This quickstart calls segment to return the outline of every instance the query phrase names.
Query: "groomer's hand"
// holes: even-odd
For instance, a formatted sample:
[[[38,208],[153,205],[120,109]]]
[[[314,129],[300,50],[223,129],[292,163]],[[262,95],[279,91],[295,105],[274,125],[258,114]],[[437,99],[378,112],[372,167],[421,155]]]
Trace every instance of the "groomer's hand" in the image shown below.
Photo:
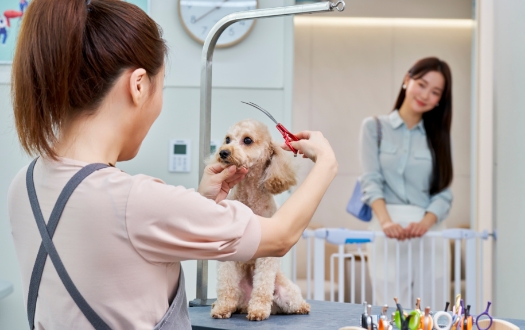
[[[207,166],[204,171],[203,176],[197,191],[203,196],[213,200],[218,203],[226,198],[229,192],[235,185],[241,181],[248,172],[248,169],[244,168],[237,169],[234,165],[227,167],[224,164],[216,163]]]
[[[292,147],[299,151],[297,152],[303,155],[303,158],[308,158],[315,162],[319,159],[327,160],[331,161],[336,162],[336,158],[332,148],[328,140],[324,137],[322,133],[317,131],[303,131],[294,135],[300,140],[291,142]],[[285,143],[281,146],[285,150],[291,151]]]
[[[408,238],[417,238],[425,235],[428,230],[437,222],[437,216],[430,212],[427,212],[424,217],[420,222],[414,222],[409,224],[405,229],[405,233]]]

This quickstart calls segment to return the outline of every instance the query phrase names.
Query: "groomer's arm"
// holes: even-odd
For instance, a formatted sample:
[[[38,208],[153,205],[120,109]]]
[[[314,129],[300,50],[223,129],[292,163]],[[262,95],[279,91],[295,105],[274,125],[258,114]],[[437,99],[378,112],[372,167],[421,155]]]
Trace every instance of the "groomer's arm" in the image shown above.
[[[329,143],[320,132],[305,132],[295,134],[301,141],[292,142],[292,146],[298,150],[303,156],[311,159],[315,164],[306,179],[299,187],[271,218],[259,217],[261,228],[261,240],[254,258],[273,256],[284,256],[298,240],[310,221],[328,187],[337,174],[338,164],[333,151]]]

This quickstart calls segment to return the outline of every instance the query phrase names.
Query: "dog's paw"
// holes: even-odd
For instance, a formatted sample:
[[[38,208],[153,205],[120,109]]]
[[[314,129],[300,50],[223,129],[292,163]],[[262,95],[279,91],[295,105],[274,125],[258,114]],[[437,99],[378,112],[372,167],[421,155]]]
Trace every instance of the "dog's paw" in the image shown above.
[[[310,305],[304,301],[303,301],[300,307],[296,312],[296,314],[309,314],[310,312]]]
[[[249,310],[248,313],[247,318],[251,321],[261,321],[267,319],[270,315],[270,310],[267,311],[263,310]]]
[[[211,311],[211,316],[216,319],[225,319],[230,318],[232,313],[228,310],[214,306],[213,307]]]

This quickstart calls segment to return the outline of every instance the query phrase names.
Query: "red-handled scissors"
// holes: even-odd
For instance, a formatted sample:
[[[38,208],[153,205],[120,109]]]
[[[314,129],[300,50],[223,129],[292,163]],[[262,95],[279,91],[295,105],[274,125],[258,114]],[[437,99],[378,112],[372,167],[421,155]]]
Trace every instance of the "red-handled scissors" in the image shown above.
[[[296,157],[298,151],[294,148],[291,145],[291,140],[295,141],[299,141],[299,139],[289,131],[280,123],[278,123],[275,119],[268,111],[257,105],[252,102],[248,102],[240,101],[243,103],[251,106],[259,110],[265,114],[275,123],[277,128],[282,135],[285,141],[285,143],[290,149],[294,154],[294,157]]]

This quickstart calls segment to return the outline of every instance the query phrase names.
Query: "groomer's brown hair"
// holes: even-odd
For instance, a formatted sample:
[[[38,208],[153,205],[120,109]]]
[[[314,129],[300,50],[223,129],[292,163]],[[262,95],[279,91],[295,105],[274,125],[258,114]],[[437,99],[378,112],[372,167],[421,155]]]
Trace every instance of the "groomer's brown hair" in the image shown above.
[[[423,121],[426,133],[427,143],[433,155],[433,174],[430,186],[430,194],[435,194],[446,188],[451,184],[453,177],[453,171],[451,149],[451,137],[450,137],[452,117],[452,80],[451,71],[447,63],[435,57],[429,57],[422,59],[415,63],[408,72],[409,77],[416,80],[421,78],[427,73],[431,71],[435,71],[442,74],[445,81],[445,85],[438,106],[431,110],[423,114]],[[400,88],[399,94],[393,109],[399,109],[405,100],[406,92],[405,88]]]
[[[52,149],[62,125],[79,115],[88,115],[94,112],[120,75],[127,69],[144,68],[150,78],[158,74],[163,65],[167,49],[160,27],[145,13],[136,6],[121,0],[32,0],[24,14],[20,30],[12,68],[12,100],[17,131],[21,145],[27,153],[45,155],[54,159],[57,155]]]

